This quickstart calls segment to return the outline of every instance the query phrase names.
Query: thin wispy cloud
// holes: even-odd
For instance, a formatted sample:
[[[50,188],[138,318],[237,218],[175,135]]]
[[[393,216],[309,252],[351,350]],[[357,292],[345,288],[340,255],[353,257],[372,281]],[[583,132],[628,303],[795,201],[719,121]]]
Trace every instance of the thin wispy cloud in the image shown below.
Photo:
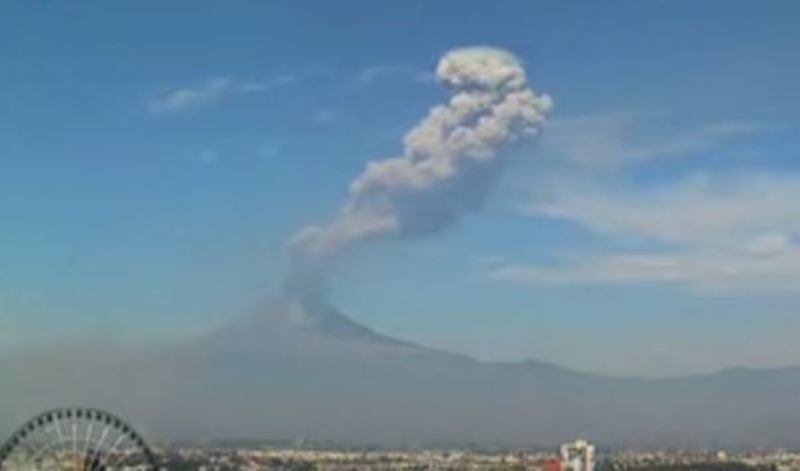
[[[756,175],[741,173],[734,176],[698,176],[648,189],[629,188],[623,191],[601,188],[591,190],[554,192],[550,201],[533,201],[521,208],[522,214],[532,218],[566,221],[611,242],[635,241],[651,248],[587,253],[577,250],[551,265],[508,263],[488,271],[488,276],[494,280],[535,285],[549,284],[678,283],[700,290],[765,291],[800,292],[800,208],[796,203],[800,198],[800,176],[765,173]]]
[[[758,175],[742,174],[715,177],[703,174],[645,189],[630,186],[624,189],[610,189],[603,187],[592,189],[554,189],[549,199],[530,202],[520,207],[520,211],[527,216],[564,220],[578,224],[597,234],[679,244],[720,243],[726,240],[734,241],[755,234],[779,230],[794,232],[800,230],[800,206],[794,204],[800,197],[800,177],[765,173]]]
[[[238,95],[266,92],[282,86],[293,84],[298,79],[294,76],[286,74],[276,76],[263,80],[243,80],[227,77],[216,78],[187,86],[173,88],[158,95],[149,102],[148,108],[151,113],[160,114],[175,113],[208,106],[218,103]]]
[[[377,83],[383,80],[404,80],[416,83],[432,83],[436,81],[436,76],[430,71],[409,65],[395,64],[379,64],[373,65],[365,66],[356,73],[354,80],[355,85],[360,86],[369,86]]]
[[[532,285],[563,284],[679,284],[701,292],[773,292],[800,293],[800,249],[789,241],[784,234],[766,236],[782,242],[767,252],[755,252],[724,250],[713,250],[707,247],[702,247],[670,252],[588,254],[577,254],[557,265],[547,267],[523,264],[502,266],[488,272],[489,278],[498,281]]]
[[[260,145],[257,150],[258,155],[264,158],[270,159],[279,156],[281,153],[281,149],[277,145],[270,143]]]
[[[219,155],[217,151],[213,149],[203,149],[199,155],[201,162],[207,164],[211,164],[216,163],[219,159]]]
[[[755,121],[727,120],[706,123],[692,128],[672,132],[650,133],[642,131],[649,123],[645,116],[630,112],[612,112],[607,113],[555,120],[549,125],[547,134],[543,136],[542,148],[544,152],[568,163],[591,167],[605,167],[641,163],[661,159],[688,157],[712,149],[733,139],[750,135],[764,129],[764,124]]]
[[[330,108],[318,108],[311,113],[310,119],[312,123],[320,126],[324,126],[332,124],[338,120],[340,116],[339,112],[337,110]]]
[[[752,138],[767,127],[763,123],[745,120],[723,120],[704,122],[691,128],[654,126],[658,121],[642,113],[614,112],[553,121],[544,136],[541,149],[550,162],[558,162],[555,168],[546,166],[535,178],[525,201],[516,208],[519,214],[542,223],[557,222],[572,224],[598,240],[605,249],[588,250],[574,245],[548,263],[532,263],[511,259],[483,270],[491,280],[533,285],[552,284],[624,284],[643,283],[680,284],[699,290],[747,290],[798,291],[800,276],[800,210],[794,202],[800,198],[800,175],[780,174],[771,171],[705,172],[698,170],[683,170],[675,176],[663,176],[656,181],[640,182],[630,170],[646,169],[657,162],[675,162],[708,155],[718,155],[731,141]],[[599,168],[604,177],[597,178]]]

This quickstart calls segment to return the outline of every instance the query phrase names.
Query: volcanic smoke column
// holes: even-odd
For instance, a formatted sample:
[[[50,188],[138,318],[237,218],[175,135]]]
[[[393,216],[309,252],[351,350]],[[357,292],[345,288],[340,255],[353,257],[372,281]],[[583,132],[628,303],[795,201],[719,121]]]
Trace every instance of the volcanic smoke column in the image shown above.
[[[477,47],[454,50],[441,57],[436,70],[438,80],[453,92],[450,102],[433,107],[425,118],[405,136],[403,155],[370,162],[362,173],[350,184],[348,196],[337,215],[325,225],[305,227],[289,242],[293,263],[290,285],[317,284],[334,260],[344,252],[369,241],[393,237],[420,237],[440,230],[452,224],[463,214],[480,208],[504,164],[502,148],[506,145],[538,133],[552,107],[552,100],[546,95],[537,96],[527,83],[526,73],[520,61],[510,53],[496,48]]]

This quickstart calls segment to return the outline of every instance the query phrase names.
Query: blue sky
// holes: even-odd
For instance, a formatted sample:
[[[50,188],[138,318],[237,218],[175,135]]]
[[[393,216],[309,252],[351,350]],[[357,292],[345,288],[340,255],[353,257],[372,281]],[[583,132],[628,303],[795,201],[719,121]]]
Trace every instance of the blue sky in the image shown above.
[[[347,187],[368,162],[400,154],[403,135],[448,95],[432,75],[438,59],[450,49],[484,44],[509,50],[524,63],[532,89],[552,96],[556,106],[540,139],[514,151],[514,158],[483,208],[430,237],[376,244],[349,255],[340,265],[330,290],[335,303],[352,317],[389,334],[490,359],[536,358],[587,370],[610,373],[664,375],[704,371],[735,365],[771,366],[800,363],[800,350],[795,341],[800,280],[800,169],[797,163],[799,84],[797,2],[549,2],[509,1],[495,6],[474,2],[171,2],[50,2],[5,1],[0,15],[0,351],[39,342],[96,335],[165,339],[198,333],[256,309],[266,297],[280,291],[287,266],[285,243],[303,226],[328,220],[346,199]]]

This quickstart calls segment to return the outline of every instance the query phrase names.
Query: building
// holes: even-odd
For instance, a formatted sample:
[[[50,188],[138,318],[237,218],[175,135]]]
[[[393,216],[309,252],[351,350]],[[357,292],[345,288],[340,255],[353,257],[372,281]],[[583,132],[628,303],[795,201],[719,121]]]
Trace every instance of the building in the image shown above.
[[[592,444],[585,440],[578,440],[574,442],[562,444],[560,448],[561,462],[561,469],[572,471],[594,471],[595,448]]]

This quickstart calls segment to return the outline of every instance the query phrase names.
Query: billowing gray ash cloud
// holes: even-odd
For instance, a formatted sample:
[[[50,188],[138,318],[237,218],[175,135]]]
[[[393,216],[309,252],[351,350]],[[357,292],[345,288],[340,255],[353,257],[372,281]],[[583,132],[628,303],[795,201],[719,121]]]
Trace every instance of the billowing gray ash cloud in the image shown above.
[[[435,106],[405,137],[403,155],[369,162],[364,171],[351,182],[347,198],[337,214],[327,223],[304,228],[289,242],[293,263],[290,284],[293,288],[312,289],[319,287],[332,263],[346,252],[368,242],[395,237],[410,238],[425,236],[448,227],[464,214],[480,208],[507,159],[503,150],[508,144],[537,135],[552,107],[552,101],[548,95],[537,95],[529,86],[525,69],[517,58],[504,50],[486,47],[455,49],[440,58],[436,71],[439,81],[453,92],[449,102]]]

